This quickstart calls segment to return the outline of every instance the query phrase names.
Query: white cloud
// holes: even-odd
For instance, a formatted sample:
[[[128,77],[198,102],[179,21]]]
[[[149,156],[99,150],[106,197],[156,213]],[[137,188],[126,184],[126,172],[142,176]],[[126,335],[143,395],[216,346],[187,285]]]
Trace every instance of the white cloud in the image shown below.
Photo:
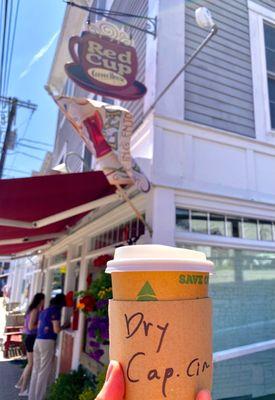
[[[51,38],[48,43],[44,46],[34,55],[29,64],[27,68],[20,74],[19,79],[23,78],[24,77],[29,73],[32,66],[34,64],[38,61],[45,55],[52,45],[59,34],[60,32],[60,30],[58,30]]]

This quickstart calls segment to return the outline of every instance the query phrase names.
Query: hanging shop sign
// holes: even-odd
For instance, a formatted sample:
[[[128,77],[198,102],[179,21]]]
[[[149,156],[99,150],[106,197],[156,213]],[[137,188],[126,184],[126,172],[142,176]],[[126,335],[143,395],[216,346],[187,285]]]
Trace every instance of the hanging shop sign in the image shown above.
[[[65,70],[68,76],[79,86],[86,90],[103,96],[115,98],[123,100],[137,100],[144,96],[146,92],[146,87],[140,82],[136,80],[138,69],[138,64],[137,53],[132,38],[122,29],[120,29],[116,26],[105,21],[101,21],[94,24],[89,24],[89,31],[82,32],[81,36],[74,36],[69,39],[69,51],[73,61],[65,65]]]

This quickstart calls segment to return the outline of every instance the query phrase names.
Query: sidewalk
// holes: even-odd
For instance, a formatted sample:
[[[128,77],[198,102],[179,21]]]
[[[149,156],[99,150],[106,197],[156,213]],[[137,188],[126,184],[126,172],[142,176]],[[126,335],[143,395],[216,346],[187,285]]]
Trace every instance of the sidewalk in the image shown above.
[[[19,399],[18,394],[18,390],[14,388],[14,386],[18,380],[20,375],[24,371],[20,367],[20,360],[8,360],[3,357],[3,354],[0,350],[0,400],[14,400]],[[0,334],[4,331],[5,321],[5,310],[3,306],[3,301],[0,297]]]
[[[14,386],[18,380],[22,370],[18,361],[9,361],[1,359],[0,362],[0,400],[14,400],[19,399],[18,394],[18,390],[14,388]],[[27,399],[27,397],[24,398]]]

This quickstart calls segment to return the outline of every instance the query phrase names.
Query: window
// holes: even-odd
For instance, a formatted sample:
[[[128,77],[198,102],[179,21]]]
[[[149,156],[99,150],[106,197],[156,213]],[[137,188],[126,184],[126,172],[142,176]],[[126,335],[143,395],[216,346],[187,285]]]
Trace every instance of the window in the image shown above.
[[[88,146],[84,145],[83,166],[83,172],[86,172],[91,170],[92,157],[92,153],[91,152],[87,147]]]
[[[112,229],[104,232],[95,237],[91,238],[90,245],[90,251],[97,250],[109,246],[118,245],[125,242],[129,243],[134,244],[139,237],[145,233],[145,228],[143,224],[139,219],[133,219],[125,223],[115,227]],[[144,219],[146,217],[143,215]]]
[[[228,217],[227,220],[227,232],[229,237],[242,237],[241,220],[241,218],[233,217]]]
[[[113,105],[115,103],[114,99],[108,97],[104,97],[104,95],[102,98],[102,102],[107,103],[111,105]]]
[[[267,23],[264,23],[265,46],[266,58],[267,74],[268,84],[269,100],[270,110],[271,128],[275,130],[275,27]]]
[[[75,85],[73,81],[71,81],[68,77],[65,87],[65,95],[68,96],[73,96],[75,91]]]
[[[266,140],[266,135],[275,135],[275,12],[271,8],[267,8],[256,3],[256,1],[248,0],[250,35],[251,58],[253,85],[254,104],[255,126],[257,139]]]
[[[190,245],[181,242],[178,246],[204,252],[215,264],[215,273],[211,276],[209,289],[213,304],[213,352],[226,351],[230,354],[231,350],[241,346],[251,345],[251,354],[216,363],[214,365],[215,372],[213,394],[213,399],[238,399],[269,400],[274,399],[274,395],[258,398],[257,394],[268,394],[275,393],[274,376],[274,362],[275,350],[271,347],[265,351],[258,352],[260,343],[268,343],[274,339],[275,324],[274,313],[275,258],[274,252],[256,251],[230,248]],[[259,370],[265,379],[257,380]],[[243,396],[252,392],[253,396]],[[261,391],[255,392],[254,387]],[[256,368],[256,376],[254,372]],[[239,393],[240,397],[236,397]]]
[[[257,234],[257,221],[252,219],[244,219],[243,224],[244,234],[244,238],[246,239],[253,240],[257,240],[258,235]]]
[[[102,10],[106,9],[106,0],[96,0],[95,4],[95,8],[104,9]],[[95,21],[99,21],[103,19],[103,16],[102,15],[94,14],[95,16]]]
[[[81,244],[77,246],[75,257],[81,257],[82,253],[82,245]]]
[[[61,263],[66,261],[67,256],[67,252],[63,252],[63,253],[58,254],[54,256],[53,257],[51,263],[53,265]]]
[[[225,218],[223,215],[215,214],[210,214],[210,234],[212,235],[225,236]]]
[[[192,232],[203,233],[208,233],[208,221],[207,223],[208,218],[207,217],[207,213],[205,213],[197,211],[193,211],[191,212],[192,224]]]
[[[184,231],[189,231],[190,227],[189,216],[189,210],[179,208],[178,210],[177,208],[177,228]]]
[[[52,289],[51,293],[51,297],[52,297],[63,292],[64,288],[65,280],[65,273],[63,272],[59,269],[55,269],[53,273]]]
[[[231,216],[206,212],[197,210],[192,210],[180,208],[176,208],[176,229],[180,232],[188,232],[233,238],[239,238],[249,240],[275,241],[275,222],[271,221],[260,220],[249,218],[244,218],[240,216]]]
[[[272,233],[272,223],[267,221],[259,221],[259,230],[260,240],[262,240],[271,241],[273,236]]]
[[[8,262],[4,262],[4,270],[8,270],[10,266],[10,263]]]
[[[272,300],[274,291],[275,277],[275,254],[271,252],[257,251],[207,246],[201,246],[184,244],[181,243],[177,246],[184,248],[188,248],[192,250],[204,252],[208,259],[212,260],[215,266],[215,274],[211,275],[210,280],[210,294],[214,303],[214,351],[219,351],[235,347],[260,341],[271,340],[274,336],[275,321],[273,318]],[[252,313],[251,303],[254,307]],[[231,334],[235,332],[239,334]]]

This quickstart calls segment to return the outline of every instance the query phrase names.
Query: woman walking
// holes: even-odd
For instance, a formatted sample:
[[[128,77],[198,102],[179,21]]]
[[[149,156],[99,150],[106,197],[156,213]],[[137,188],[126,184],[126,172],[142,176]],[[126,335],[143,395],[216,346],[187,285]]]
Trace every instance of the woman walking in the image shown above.
[[[37,293],[33,298],[27,310],[25,317],[24,331],[25,335],[25,345],[27,353],[27,364],[16,386],[16,388],[20,389],[19,396],[28,396],[27,387],[31,375],[33,364],[33,350],[35,341],[37,334],[37,328],[38,324],[39,314],[43,308],[44,304],[45,295],[42,293]]]
[[[37,338],[35,342],[34,350],[33,367],[29,392],[29,400],[43,400],[45,396],[54,364],[55,346],[58,333],[65,328],[60,326],[61,316],[61,311],[62,307],[66,306],[66,298],[64,294],[58,294],[50,301],[50,306],[43,311],[39,316],[39,320]]]

